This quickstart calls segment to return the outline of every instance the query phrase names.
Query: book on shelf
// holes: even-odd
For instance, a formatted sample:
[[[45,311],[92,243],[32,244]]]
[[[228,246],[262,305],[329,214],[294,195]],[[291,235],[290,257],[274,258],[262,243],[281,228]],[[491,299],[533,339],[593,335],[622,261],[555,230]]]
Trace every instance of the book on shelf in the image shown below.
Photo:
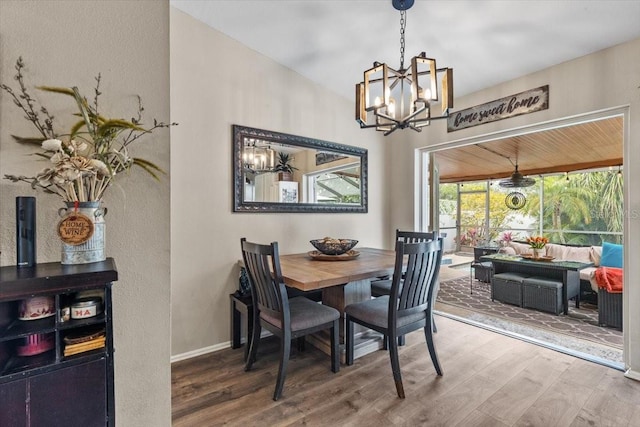
[[[106,341],[105,331],[104,327],[100,327],[96,328],[93,328],[76,331],[67,335],[64,339],[65,346],[64,349],[64,356],[66,357],[96,349],[104,348]]]
[[[75,344],[67,344],[64,349],[64,356],[69,356],[88,351],[105,347],[106,339],[104,336],[87,341]]]

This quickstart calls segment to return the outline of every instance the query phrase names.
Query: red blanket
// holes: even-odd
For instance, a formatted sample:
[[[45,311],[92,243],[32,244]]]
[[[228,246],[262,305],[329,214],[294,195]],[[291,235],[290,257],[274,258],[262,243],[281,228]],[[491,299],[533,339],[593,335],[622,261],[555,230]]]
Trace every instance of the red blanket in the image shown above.
[[[603,289],[610,293],[622,293],[623,289],[623,271],[621,268],[607,267],[600,267],[595,270],[595,278],[599,288]]]

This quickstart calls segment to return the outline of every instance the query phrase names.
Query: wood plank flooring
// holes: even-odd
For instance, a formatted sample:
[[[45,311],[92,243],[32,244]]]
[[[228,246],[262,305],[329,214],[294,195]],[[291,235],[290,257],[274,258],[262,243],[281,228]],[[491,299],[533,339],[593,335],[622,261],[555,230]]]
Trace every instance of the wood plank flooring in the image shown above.
[[[492,426],[640,426],[640,383],[626,378],[618,371],[440,316],[436,316],[438,331],[434,338],[445,376],[437,377],[430,360],[422,332],[417,331],[407,335],[407,345],[401,348],[400,357],[406,399],[399,399],[396,395],[387,351],[378,351],[356,360],[353,366],[342,365],[339,373],[331,373],[329,357],[309,345],[302,353],[293,348],[282,398],[275,403],[272,398],[278,366],[277,341],[273,337],[263,339],[257,361],[250,372],[244,372],[243,349],[228,349],[175,363],[172,367],[172,414],[174,426],[298,426]]]

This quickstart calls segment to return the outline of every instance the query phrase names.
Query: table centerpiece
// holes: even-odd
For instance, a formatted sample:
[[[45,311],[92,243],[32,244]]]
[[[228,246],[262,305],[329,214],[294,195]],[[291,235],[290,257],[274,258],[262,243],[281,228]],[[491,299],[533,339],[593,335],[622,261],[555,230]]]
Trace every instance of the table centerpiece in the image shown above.
[[[539,259],[541,254],[540,251],[543,250],[546,245],[549,241],[547,237],[541,236],[531,236],[526,238],[527,242],[532,249],[533,253],[533,259]]]

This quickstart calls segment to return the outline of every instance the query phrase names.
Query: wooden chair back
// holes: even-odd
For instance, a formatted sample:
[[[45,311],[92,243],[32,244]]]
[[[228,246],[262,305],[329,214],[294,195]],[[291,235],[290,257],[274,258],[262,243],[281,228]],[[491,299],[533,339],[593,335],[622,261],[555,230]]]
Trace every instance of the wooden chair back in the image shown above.
[[[390,318],[390,325],[394,325],[398,314],[404,315],[425,310],[432,301],[433,292],[437,281],[442,258],[443,239],[439,237],[434,240],[415,243],[405,243],[401,241],[396,241],[396,259],[390,298],[390,308],[389,312]]]
[[[434,232],[427,232],[405,231],[396,229],[396,241],[401,241],[405,243],[416,243],[426,241],[434,240],[438,233]]]
[[[259,311],[260,315],[265,314],[271,317],[281,318],[282,325],[289,325],[289,303],[286,288],[283,282],[279,259],[278,242],[273,242],[268,245],[259,244],[246,241],[246,238],[242,238],[241,242],[243,259],[250,281],[254,306]]]

